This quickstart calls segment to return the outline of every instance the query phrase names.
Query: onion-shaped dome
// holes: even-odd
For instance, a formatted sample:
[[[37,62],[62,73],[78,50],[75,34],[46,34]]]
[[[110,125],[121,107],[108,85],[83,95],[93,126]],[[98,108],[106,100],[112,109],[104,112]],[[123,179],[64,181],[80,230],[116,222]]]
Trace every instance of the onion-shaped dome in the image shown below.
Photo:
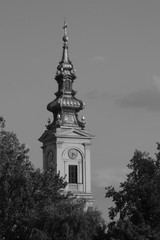
[[[55,127],[61,123],[61,126],[66,125],[68,124],[69,126],[74,125],[76,125],[80,127],[81,123],[78,119],[78,112],[84,108],[85,104],[80,100],[75,97],[76,93],[72,88],[73,83],[76,78],[76,76],[74,68],[72,63],[69,58],[68,47],[67,25],[68,24],[64,23],[64,35],[62,39],[63,41],[63,48],[62,59],[59,63],[55,77],[56,82],[57,80],[58,86],[58,91],[54,94],[56,95],[56,99],[50,102],[47,106],[47,110],[53,113],[54,119],[52,124],[50,124],[50,125]],[[72,121],[68,121],[68,123],[66,119],[72,119]]]

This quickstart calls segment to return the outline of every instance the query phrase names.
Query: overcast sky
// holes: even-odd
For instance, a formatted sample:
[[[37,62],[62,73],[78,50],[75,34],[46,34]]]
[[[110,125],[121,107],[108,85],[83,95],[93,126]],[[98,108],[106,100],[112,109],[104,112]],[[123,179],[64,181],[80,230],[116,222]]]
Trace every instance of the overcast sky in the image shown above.
[[[154,0],[58,0],[0,0],[0,114],[4,116],[7,122],[7,128],[17,133],[19,139],[30,147],[30,158],[36,167],[42,167],[42,160],[41,145],[37,140],[44,131],[48,117],[53,117],[46,109],[47,104],[55,98],[54,94],[57,90],[57,84],[54,78],[57,66],[62,54],[63,21],[66,16],[68,25],[69,47],[69,53],[78,77],[73,86],[78,92],[77,97],[81,99],[86,103],[86,107],[82,114],[86,117],[88,127],[95,136],[92,146],[92,190],[96,205],[101,209],[106,217],[108,202],[105,198],[105,186],[110,185],[118,186],[120,181],[124,181],[127,170],[126,166],[133,155],[135,149],[149,152],[153,155],[156,151],[156,142],[160,140],[160,13],[160,0]]]

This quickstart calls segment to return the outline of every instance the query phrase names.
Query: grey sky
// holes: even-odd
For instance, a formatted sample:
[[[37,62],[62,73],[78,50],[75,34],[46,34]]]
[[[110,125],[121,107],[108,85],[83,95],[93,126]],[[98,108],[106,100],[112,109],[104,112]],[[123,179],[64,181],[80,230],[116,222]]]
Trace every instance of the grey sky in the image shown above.
[[[40,144],[37,140],[45,129],[45,125],[50,114],[46,109],[46,105],[52,100],[57,89],[57,85],[54,79],[57,65],[62,53],[62,38],[63,32],[62,27],[65,16],[68,24],[69,46],[70,57],[77,72],[77,78],[74,84],[74,89],[78,91],[78,97],[84,100],[86,104],[85,114],[89,129],[96,135],[92,147],[92,183],[95,202],[104,213],[106,204],[104,187],[111,184],[118,185],[125,177],[127,164],[132,156],[135,149],[145,150],[152,153],[156,152],[156,141],[160,141],[160,130],[159,126],[160,114],[160,16],[160,0],[141,0],[137,1],[125,0],[30,0],[0,0],[0,7],[0,113],[6,118],[8,128],[16,132],[21,141],[28,144],[32,162],[38,167],[42,167],[42,158]]]

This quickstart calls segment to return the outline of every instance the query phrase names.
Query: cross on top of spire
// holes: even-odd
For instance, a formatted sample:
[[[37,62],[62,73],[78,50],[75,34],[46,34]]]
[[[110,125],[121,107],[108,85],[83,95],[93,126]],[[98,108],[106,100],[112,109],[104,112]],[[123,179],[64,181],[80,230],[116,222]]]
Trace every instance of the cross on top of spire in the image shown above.
[[[68,27],[65,21],[64,22],[64,27],[63,25],[64,32],[63,41],[66,43],[68,43],[68,39],[67,32]]]
[[[64,22],[64,26],[63,27],[64,31],[64,35],[67,36],[67,29],[68,27],[65,20]]]

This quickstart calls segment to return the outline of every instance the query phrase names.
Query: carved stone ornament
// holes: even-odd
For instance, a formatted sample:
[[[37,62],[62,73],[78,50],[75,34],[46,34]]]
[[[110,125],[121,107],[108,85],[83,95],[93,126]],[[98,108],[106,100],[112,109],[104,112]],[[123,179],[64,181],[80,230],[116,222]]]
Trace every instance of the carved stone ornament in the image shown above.
[[[64,118],[64,122],[70,124],[74,124],[75,121],[74,116],[73,114],[65,114]]]

